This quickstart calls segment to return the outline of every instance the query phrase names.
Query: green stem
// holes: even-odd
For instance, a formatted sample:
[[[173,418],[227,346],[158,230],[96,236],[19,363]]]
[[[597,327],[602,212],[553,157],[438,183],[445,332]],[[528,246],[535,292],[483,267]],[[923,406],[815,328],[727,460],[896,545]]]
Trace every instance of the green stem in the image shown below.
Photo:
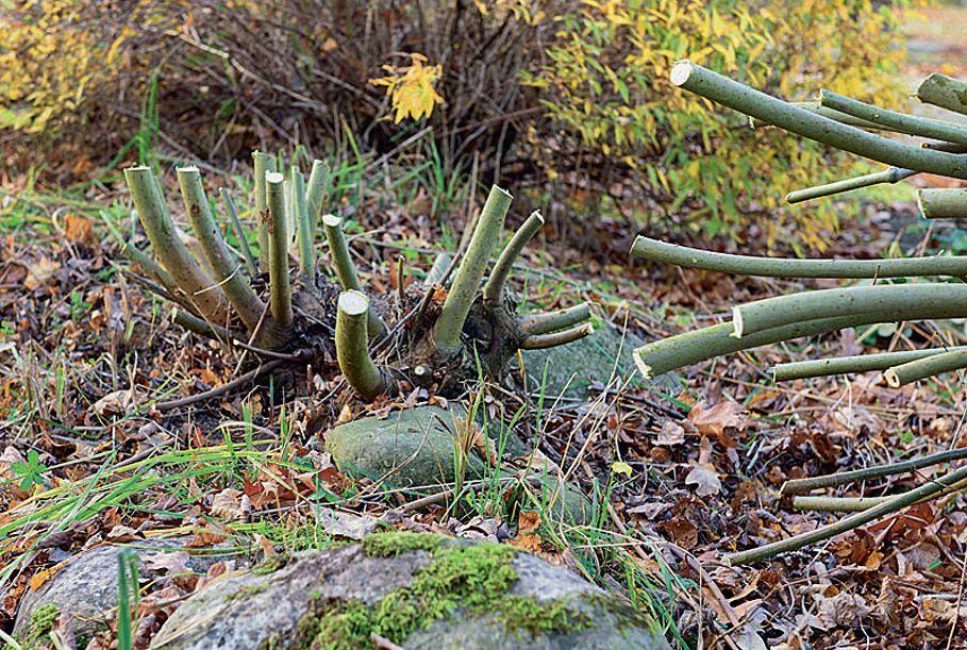
[[[967,116],[967,82],[956,79],[942,74],[934,73],[922,82],[917,90],[917,96],[922,101]]]
[[[873,506],[888,501],[891,497],[839,497],[817,496],[795,496],[792,501],[792,507],[797,510],[831,512],[857,512],[866,510]]]
[[[735,337],[743,337],[770,329],[799,322],[829,318],[852,316],[860,318],[869,313],[892,313],[891,321],[967,317],[967,285],[930,283],[924,284],[876,285],[819,290],[761,300],[732,308]]]
[[[883,374],[889,385],[895,388],[931,377],[967,368],[967,348],[951,350],[925,358],[906,362],[889,369]]]
[[[312,226],[312,220],[308,207],[304,179],[301,171],[293,170],[293,191],[295,202],[294,208],[298,229],[298,244],[300,263],[300,273],[307,282],[314,285],[315,262],[314,234]]]
[[[229,305],[222,290],[205,274],[179,237],[167,209],[160,185],[149,167],[140,166],[125,169],[125,177],[135,203],[139,217],[154,251],[163,267],[167,270],[177,287],[185,293],[190,303],[196,306],[199,314],[217,324],[226,322],[229,314]]]
[[[233,338],[230,332],[226,329],[207,322],[197,317],[182,309],[178,309],[175,313],[174,321],[183,327],[198,334],[223,341],[229,341]]]
[[[461,350],[461,334],[465,321],[479,289],[480,282],[486,270],[492,252],[500,237],[506,215],[513,197],[506,191],[495,185],[492,188],[475,227],[465,256],[457,270],[454,280],[431,334],[431,338],[437,351],[446,356],[452,356]]]
[[[254,330],[262,317],[265,306],[249,285],[241,271],[240,265],[233,258],[212,215],[209,203],[203,187],[200,172],[196,167],[184,167],[177,170],[178,181],[188,216],[205,257],[213,271],[215,278],[249,330]]]
[[[948,142],[967,144],[967,130],[952,123],[923,117],[913,116],[881,108],[826,90],[820,90],[820,103],[824,106],[866,120],[880,124],[895,132],[920,137],[927,137]]]
[[[818,101],[809,101],[805,102],[791,102],[791,104],[832,120],[851,126],[865,129],[878,130],[886,130],[883,125],[863,119],[825,107]]]
[[[286,230],[286,213],[284,179],[282,173],[270,172],[265,175],[266,185],[266,199],[267,209],[264,215],[268,218],[263,225],[268,236],[268,261],[270,292],[270,308],[272,317],[281,329],[290,327],[293,321],[292,299],[288,265],[288,238]]]
[[[265,178],[267,173],[276,171],[275,158],[259,151],[253,151],[254,187],[255,194],[254,201],[256,220],[258,225],[257,238],[259,245],[259,252],[262,268],[268,268],[269,256],[268,233],[266,227],[268,220],[266,213],[267,207]]]
[[[531,334],[524,337],[520,345],[521,349],[527,350],[544,349],[555,347],[567,344],[585,337],[593,333],[594,329],[591,323],[587,323],[574,328],[546,334]]]
[[[546,334],[572,327],[589,319],[591,314],[588,303],[583,303],[578,305],[552,312],[534,314],[520,318],[518,322],[520,329],[527,334],[536,335]]]
[[[328,214],[323,217],[324,228],[329,245],[333,266],[340,284],[345,291],[355,291],[362,292],[363,288],[350,254],[349,248],[342,230],[342,220],[334,214]],[[371,308],[367,313],[369,332],[370,336],[377,339],[385,335],[388,330],[386,326],[377,314]]]
[[[798,379],[885,370],[900,364],[941,354],[947,351],[946,349],[927,349],[923,350],[905,351],[861,355],[827,359],[821,359],[779,364],[772,368],[773,377],[775,381],[786,381]]]
[[[431,268],[428,272],[424,280],[424,285],[427,286],[443,282],[448,275],[453,258],[451,254],[447,252],[441,252],[435,257],[434,262]]]
[[[312,166],[307,186],[306,200],[310,225],[312,229],[313,241],[315,237],[315,226],[322,212],[323,206],[326,196],[327,185],[329,181],[330,173],[328,165],[324,162],[320,160],[314,160]]]
[[[942,256],[900,259],[860,260],[815,260],[734,255],[680,246],[645,237],[640,235],[635,241],[631,251],[632,256],[650,261],[731,274],[770,277],[865,279],[877,278],[944,275],[959,276],[967,274],[967,256]]]
[[[870,320],[874,315],[864,314],[859,317],[852,316],[801,322],[764,331],[741,338],[733,337],[734,325],[728,322],[652,342],[634,351],[633,356],[637,366],[645,378],[649,379],[680,368],[718,357],[761,346],[802,337],[822,334],[872,322],[890,322],[892,313],[886,312],[877,315],[877,320]]]
[[[956,219],[967,218],[967,188],[932,188],[919,190],[917,194],[917,203],[921,213],[927,219],[941,218],[951,218]]]
[[[672,83],[714,101],[794,133],[843,150],[890,165],[967,180],[967,158],[953,154],[911,146],[848,126],[798,107],[734,81],[705,68],[682,60],[674,65],[671,74]]]
[[[241,251],[248,266],[250,273],[253,278],[258,275],[258,266],[255,260],[250,247],[244,230],[239,219],[236,207],[228,189],[223,187],[220,191],[223,201],[230,216],[231,222],[237,238],[239,239]]]
[[[483,298],[485,303],[495,303],[499,301],[502,295],[505,284],[514,262],[533,237],[539,232],[545,222],[539,211],[534,211],[517,230],[500,255],[483,290]]]
[[[840,486],[848,483],[864,481],[910,472],[935,465],[967,458],[967,447],[940,452],[904,461],[874,466],[832,474],[786,481],[781,488],[780,493],[783,497],[806,493],[812,490]]]
[[[925,484],[872,507],[815,530],[797,535],[787,539],[746,551],[727,555],[724,559],[726,563],[733,566],[767,559],[829,538],[848,531],[926,499],[935,497],[939,493],[967,478],[967,467],[963,467]]]
[[[794,204],[809,200],[838,194],[875,185],[887,183],[896,183],[919,173],[918,171],[894,167],[890,167],[881,171],[857,177],[794,191],[787,194],[786,199],[787,203]]]
[[[355,290],[341,292],[338,300],[335,338],[338,366],[350,385],[366,400],[371,401],[389,390],[389,383],[370,358],[368,347],[367,316],[369,309],[369,299],[362,293]]]

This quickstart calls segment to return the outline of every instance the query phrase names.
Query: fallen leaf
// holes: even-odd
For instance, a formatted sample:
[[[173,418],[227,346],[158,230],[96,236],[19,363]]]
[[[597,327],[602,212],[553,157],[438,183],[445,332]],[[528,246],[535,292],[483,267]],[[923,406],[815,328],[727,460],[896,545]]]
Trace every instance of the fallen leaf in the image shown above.
[[[717,472],[704,466],[694,465],[685,479],[686,485],[696,485],[696,494],[700,496],[712,496],[718,494],[721,490],[721,482]]]
[[[632,467],[628,464],[621,461],[617,461],[611,464],[611,470],[616,474],[623,474],[629,477],[632,475]]]
[[[213,497],[210,509],[210,513],[215,516],[230,520],[240,519],[243,514],[241,499],[245,494],[240,490],[231,488],[225,488]]]
[[[26,289],[31,291],[47,283],[53,275],[60,267],[59,263],[46,257],[44,257],[28,267],[28,272],[23,284]]]
[[[671,420],[666,420],[663,424],[654,444],[664,446],[675,446],[685,442],[685,431],[683,427],[676,422]]]
[[[91,241],[93,237],[93,221],[75,213],[68,213],[65,220],[64,229],[65,234],[68,240],[74,242],[85,243]]]
[[[141,402],[141,397],[137,389],[132,388],[112,392],[106,395],[92,405],[92,410],[98,415],[102,417],[124,415],[130,412],[130,410]]]
[[[701,404],[696,404],[688,414],[687,419],[702,435],[721,436],[727,428],[733,428],[741,431],[748,427],[751,422],[745,409],[739,404],[730,400],[723,400],[706,410]]]
[[[326,532],[335,537],[340,537],[360,541],[368,534],[374,531],[379,525],[377,520],[372,517],[357,515],[340,511],[326,507],[321,507],[316,510],[316,521]]]

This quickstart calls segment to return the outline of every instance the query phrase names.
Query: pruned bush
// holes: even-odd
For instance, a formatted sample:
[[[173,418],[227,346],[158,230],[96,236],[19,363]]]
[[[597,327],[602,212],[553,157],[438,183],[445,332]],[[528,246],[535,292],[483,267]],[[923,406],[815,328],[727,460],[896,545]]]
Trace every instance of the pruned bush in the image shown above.
[[[58,137],[58,145],[92,137],[91,131],[74,128],[78,121],[113,119],[122,133],[150,128],[180,156],[220,161],[242,157],[253,145],[303,144],[316,152],[347,140],[385,153],[423,126],[429,126],[444,165],[451,170],[470,153],[482,152],[483,170],[521,177],[559,178],[599,196],[622,182],[635,197],[655,198],[665,214],[698,217],[709,236],[731,228],[747,212],[764,214],[778,207],[776,198],[789,187],[824,178],[829,151],[814,145],[803,145],[777,129],[746,129],[743,122],[702,100],[670,92],[666,72],[685,52],[706,66],[791,98],[808,99],[808,90],[820,86],[871,101],[896,105],[901,95],[893,76],[904,50],[896,40],[897,6],[909,1],[828,0],[791,7],[781,0],[695,2],[691,0],[509,0],[417,3],[308,0],[86,3],[16,1],[0,18],[0,122],[9,129]],[[795,214],[803,241],[821,248],[820,232],[836,223],[832,208]],[[416,69],[418,94],[401,93],[397,82]],[[628,214],[648,211],[649,202],[625,202],[622,207]],[[423,102],[422,110],[408,110],[403,101]],[[146,96],[158,114],[145,110]],[[108,160],[117,149],[98,152]],[[762,220],[770,228],[781,221]]]

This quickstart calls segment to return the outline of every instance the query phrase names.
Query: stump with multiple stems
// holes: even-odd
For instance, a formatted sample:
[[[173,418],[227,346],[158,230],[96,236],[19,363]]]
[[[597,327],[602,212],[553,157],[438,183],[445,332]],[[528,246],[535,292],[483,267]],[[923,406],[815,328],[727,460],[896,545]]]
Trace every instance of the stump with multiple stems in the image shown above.
[[[824,260],[784,259],[726,254],[682,247],[641,236],[634,243],[632,255],[649,261],[748,276],[866,280],[863,284],[843,288],[816,290],[758,301],[734,307],[732,321],[650,343],[633,352],[639,369],[647,378],[721,356],[769,344],[875,323],[967,318],[967,256],[942,256],[873,260]],[[783,101],[684,60],[672,67],[671,83],[750,116],[753,121],[777,127],[890,166],[882,171],[790,193],[786,201],[795,203],[883,183],[894,183],[923,172],[967,181],[967,127],[960,123],[901,114],[823,90],[818,102],[795,104]],[[725,557],[732,564],[760,560],[819,541],[917,503],[967,490],[967,468],[960,468],[902,494],[881,498],[842,498],[805,495],[808,491],[881,477],[967,457],[966,448],[911,461],[787,483],[782,489],[794,508],[856,512],[851,516],[813,531]],[[967,367],[967,347],[945,347],[781,364],[774,369],[775,381],[879,370],[892,388]],[[920,101],[967,116],[967,83],[935,73],[920,85],[917,93]],[[967,218],[967,189],[935,188],[918,191],[918,204],[925,218]],[[919,146],[890,139],[869,131],[890,131],[928,139]],[[910,279],[924,277],[935,278],[930,283]]]
[[[176,320],[189,329],[250,351],[264,363],[235,381],[248,381],[258,374],[308,362],[321,366],[334,356],[349,385],[366,401],[397,390],[397,385],[431,387],[439,394],[453,396],[478,377],[497,378],[519,349],[546,348],[565,344],[592,333],[588,304],[553,312],[524,316],[517,315],[519,299],[506,283],[516,259],[545,222],[538,211],[530,215],[513,235],[490,270],[490,261],[499,241],[513,197],[494,185],[466,240],[465,250],[438,256],[424,282],[388,296],[367,297],[337,215],[323,214],[328,173],[324,162],[314,161],[308,180],[296,166],[284,174],[276,171],[276,158],[255,151],[254,213],[257,221],[258,252],[253,254],[230,196],[222,190],[229,225],[238,237],[238,251],[229,246],[207,197],[198,168],[185,166],[176,171],[193,238],[180,231],[171,218],[160,183],[149,167],[132,167],[124,172],[141,223],[150,244],[150,254],[121,239],[122,251],[144,272],[135,279],[177,306]],[[335,282],[319,266],[315,238],[320,221],[324,231]],[[183,405],[183,399],[165,405]]]

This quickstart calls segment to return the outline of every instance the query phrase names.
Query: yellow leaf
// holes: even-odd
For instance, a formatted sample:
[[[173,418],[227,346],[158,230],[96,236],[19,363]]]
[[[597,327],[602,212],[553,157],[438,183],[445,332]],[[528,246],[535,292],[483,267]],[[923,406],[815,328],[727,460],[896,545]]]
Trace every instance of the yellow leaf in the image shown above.
[[[617,461],[611,464],[611,470],[616,474],[623,474],[630,477],[632,474],[632,467],[628,464],[622,461]]]

